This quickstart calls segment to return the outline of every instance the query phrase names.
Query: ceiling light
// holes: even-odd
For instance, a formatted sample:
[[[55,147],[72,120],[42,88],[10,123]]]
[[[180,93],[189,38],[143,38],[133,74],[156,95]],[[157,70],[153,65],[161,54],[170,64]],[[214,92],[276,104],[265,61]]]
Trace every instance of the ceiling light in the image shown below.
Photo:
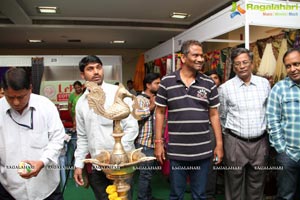
[[[180,19],[184,19],[190,16],[189,14],[185,13],[173,12],[171,15],[172,18]]]
[[[125,42],[125,40],[113,40],[115,41],[111,41],[110,43],[117,44],[124,44]]]
[[[28,39],[28,42],[31,43],[42,43],[43,41],[44,40],[34,39]]]
[[[38,6],[40,7],[37,7],[39,13],[48,14],[56,14],[57,12],[57,7],[42,6]]]

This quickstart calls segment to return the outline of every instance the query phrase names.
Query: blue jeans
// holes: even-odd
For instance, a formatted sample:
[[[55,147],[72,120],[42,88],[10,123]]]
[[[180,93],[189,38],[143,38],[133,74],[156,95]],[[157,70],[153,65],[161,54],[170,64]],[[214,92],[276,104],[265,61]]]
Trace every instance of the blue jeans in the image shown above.
[[[283,170],[278,170],[277,183],[277,190],[278,188],[277,196],[276,200],[288,200],[299,199],[300,185],[300,160],[297,162],[293,160],[284,152],[283,153],[279,153],[276,158],[279,165],[283,167]]]
[[[61,168],[60,170],[61,184],[61,188],[62,190],[66,182],[66,169],[65,171],[67,157],[65,156],[67,155],[60,155],[59,158],[59,164]]]
[[[68,143],[67,146],[66,150],[67,148],[66,157],[66,166],[73,166],[74,164],[74,154],[77,147],[77,134],[78,133],[74,132],[69,133],[71,132],[68,133],[71,134],[71,139]],[[68,172],[69,178],[73,178],[73,170],[69,169],[69,174]]]
[[[77,147],[77,134],[76,132],[72,132],[71,135],[71,139],[68,144],[67,147],[67,153],[66,151],[67,159],[67,165],[71,166],[74,164],[72,163],[73,159],[74,153]]]
[[[186,188],[187,177],[190,176],[190,186],[192,195],[192,199],[197,200],[205,200],[206,198],[205,194],[206,190],[207,177],[210,163],[210,158],[194,161],[186,161],[170,160],[170,181],[171,185],[170,200],[184,200],[184,195]]]
[[[151,180],[153,175],[155,171],[152,169],[157,166],[158,166],[156,161],[150,161],[148,162],[144,162],[139,165],[139,171],[138,186],[138,190],[137,199],[140,200],[151,200],[152,198]],[[142,147],[142,153],[143,153],[147,156],[154,156],[154,149],[139,144],[135,144],[136,148],[138,148]]]

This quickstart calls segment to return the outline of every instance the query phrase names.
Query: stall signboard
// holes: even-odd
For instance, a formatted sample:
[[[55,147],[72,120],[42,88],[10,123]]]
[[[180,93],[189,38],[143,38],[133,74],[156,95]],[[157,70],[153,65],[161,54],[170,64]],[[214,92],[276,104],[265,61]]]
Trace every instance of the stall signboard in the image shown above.
[[[250,25],[276,27],[295,28],[299,27],[300,15],[300,3],[298,2],[286,1],[288,2],[278,1],[267,1],[249,0],[246,5],[235,2],[232,2],[230,18],[234,18],[239,15],[247,15],[248,20]]]
[[[69,96],[74,90],[73,85],[74,81],[43,81],[41,85],[40,94],[50,99],[53,103],[58,104],[67,104]]]

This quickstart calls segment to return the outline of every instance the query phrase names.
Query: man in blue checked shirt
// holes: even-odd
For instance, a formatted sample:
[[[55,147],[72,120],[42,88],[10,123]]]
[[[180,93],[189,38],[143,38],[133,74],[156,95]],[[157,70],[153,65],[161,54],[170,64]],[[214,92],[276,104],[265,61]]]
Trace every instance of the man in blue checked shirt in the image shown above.
[[[272,89],[268,100],[267,111],[267,118],[271,144],[276,150],[278,154],[276,159],[279,165],[283,166],[283,170],[278,170],[277,183],[277,188],[278,190],[276,199],[288,199],[286,200],[300,199],[300,120],[300,49],[293,48],[287,51],[283,57],[283,62],[287,71],[287,77],[276,84]]]

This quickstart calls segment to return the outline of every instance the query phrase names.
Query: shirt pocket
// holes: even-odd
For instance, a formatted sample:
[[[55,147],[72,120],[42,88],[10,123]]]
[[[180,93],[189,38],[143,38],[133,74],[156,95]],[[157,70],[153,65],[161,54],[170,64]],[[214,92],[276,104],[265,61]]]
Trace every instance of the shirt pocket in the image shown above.
[[[41,149],[46,147],[49,141],[48,137],[48,133],[47,132],[39,131],[33,131],[29,134],[30,140],[30,147],[38,149]]]
[[[300,104],[300,100],[296,98],[285,98],[283,101],[283,106],[286,111],[290,111],[296,109],[294,108],[299,108]]]
[[[283,113],[284,111],[283,115],[289,118],[286,120],[294,120],[296,119],[292,119],[298,115],[291,114],[295,112],[295,110],[300,108],[300,100],[296,98],[285,98],[283,101]]]

